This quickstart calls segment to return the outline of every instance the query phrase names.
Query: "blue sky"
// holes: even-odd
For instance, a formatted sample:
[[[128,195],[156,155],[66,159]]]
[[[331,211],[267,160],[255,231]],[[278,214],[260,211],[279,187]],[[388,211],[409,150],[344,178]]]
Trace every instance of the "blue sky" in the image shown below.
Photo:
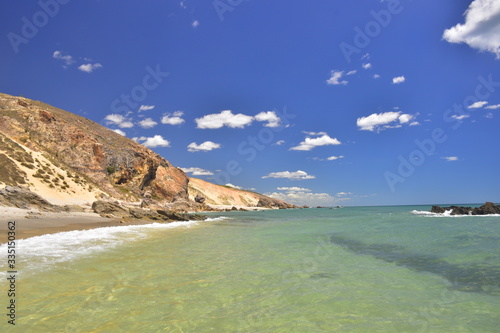
[[[500,155],[497,147],[500,137],[500,3],[494,0],[392,1],[277,1],[237,0],[191,1],[42,0],[7,3],[0,15],[0,91],[39,100],[91,119],[149,147],[193,176],[221,184],[230,184],[264,193],[295,203],[314,205],[359,205],[457,203],[500,201]]]

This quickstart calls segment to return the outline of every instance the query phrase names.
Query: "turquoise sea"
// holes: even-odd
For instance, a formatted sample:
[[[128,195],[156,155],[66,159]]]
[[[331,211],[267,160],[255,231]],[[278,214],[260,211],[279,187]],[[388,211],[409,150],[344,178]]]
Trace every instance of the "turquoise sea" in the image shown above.
[[[500,332],[500,216],[452,216],[425,214],[431,206],[398,206],[394,207],[350,207],[334,209],[275,210],[256,212],[232,212],[211,214],[209,221],[114,227],[41,236],[17,241],[16,326],[7,324],[8,288],[6,260],[7,245],[0,245],[0,276],[2,319],[0,328],[4,332],[318,332]]]

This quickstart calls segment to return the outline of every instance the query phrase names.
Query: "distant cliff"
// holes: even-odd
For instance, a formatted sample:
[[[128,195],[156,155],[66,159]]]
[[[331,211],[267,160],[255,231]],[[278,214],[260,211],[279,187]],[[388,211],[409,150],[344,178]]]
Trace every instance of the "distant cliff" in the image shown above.
[[[236,206],[258,207],[265,208],[292,208],[297,207],[283,201],[265,196],[255,192],[237,189],[227,186],[216,185],[197,178],[190,178],[188,189],[189,196],[191,200],[195,200],[198,196],[206,204],[213,205]]]
[[[24,186],[54,204],[75,204],[90,203],[99,199],[115,199],[127,202],[140,202],[144,200],[160,204],[178,203],[186,208],[202,209],[203,205],[195,203],[190,195],[188,184],[190,180],[182,170],[172,165],[164,158],[138,143],[90,120],[40,102],[21,97],[16,97],[0,93],[0,185]],[[217,196],[210,192],[218,186],[194,179],[192,188],[200,192],[210,201]],[[227,202],[239,202],[243,204],[258,205],[254,200],[240,201],[248,192],[232,189]],[[269,206],[278,208],[282,204]],[[220,204],[219,199],[213,201]]]

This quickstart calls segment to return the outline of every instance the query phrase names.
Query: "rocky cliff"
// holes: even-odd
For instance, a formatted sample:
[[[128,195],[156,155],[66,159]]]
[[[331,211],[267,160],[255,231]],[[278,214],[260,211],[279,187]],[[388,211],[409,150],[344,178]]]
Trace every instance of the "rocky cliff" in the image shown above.
[[[228,206],[243,206],[250,207],[273,208],[294,208],[295,206],[280,200],[268,197],[255,192],[237,189],[227,186],[216,185],[197,178],[190,178],[188,189],[189,196],[191,200],[200,200],[209,205]]]
[[[203,205],[197,204],[190,197],[188,189],[189,179],[184,172],[153,151],[90,120],[40,102],[21,97],[16,97],[0,93],[0,185],[22,186],[34,192],[51,203],[60,205],[89,203],[104,198],[120,200],[125,202],[167,204],[176,203],[184,209],[202,209]],[[218,186],[206,182],[202,184],[195,179],[193,187],[210,199],[219,195],[209,193]],[[259,201],[244,199],[246,194],[241,195],[234,188],[227,202],[256,205]]]

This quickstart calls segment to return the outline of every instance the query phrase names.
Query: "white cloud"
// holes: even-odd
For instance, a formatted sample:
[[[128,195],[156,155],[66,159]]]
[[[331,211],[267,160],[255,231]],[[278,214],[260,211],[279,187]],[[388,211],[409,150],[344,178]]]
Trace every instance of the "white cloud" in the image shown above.
[[[317,193],[301,191],[296,192],[294,191],[283,193],[281,192],[267,193],[264,194],[268,196],[277,199],[282,200],[289,203],[299,205],[307,205],[312,207],[319,206],[333,206],[342,201],[348,200],[348,198],[343,198],[341,199],[333,197],[327,193]]]
[[[446,159],[445,160],[450,162],[454,161],[458,161],[459,159],[458,157],[454,156],[450,156],[448,157],[442,157],[442,159]]]
[[[142,111],[146,111],[154,109],[156,107],[153,105],[141,105],[138,111],[140,112]]]
[[[161,135],[155,135],[152,137],[142,137],[138,138],[138,141],[143,141],[142,144],[146,147],[150,148],[161,147],[167,147],[171,146],[169,141],[164,139]]]
[[[357,125],[360,130],[365,130],[372,131],[376,130],[379,131],[383,129],[401,127],[402,124],[407,124],[416,117],[409,114],[404,114],[400,111],[397,112],[393,111],[389,112],[381,113],[377,114],[375,113],[370,115],[370,116],[358,118],[357,121]],[[418,124],[418,122],[413,122],[409,124],[413,126]],[[389,125],[389,124],[396,122],[395,124]]]
[[[465,119],[470,117],[470,115],[464,114],[462,115],[452,115],[451,117],[452,119],[461,120]]]
[[[157,125],[158,123],[151,118],[147,118],[139,122],[140,127],[147,129],[147,128],[151,128]]]
[[[328,85],[345,85],[349,82],[344,80],[340,81],[344,73],[343,71],[338,71],[332,70],[331,73],[331,77],[326,81]]]
[[[275,145],[279,145],[277,146],[281,145],[285,143],[285,140],[280,140],[275,143],[273,144]]]
[[[405,76],[400,76],[398,77],[394,77],[392,80],[393,84],[399,84],[405,82],[406,78],[405,80]]]
[[[241,190],[244,188],[236,185],[230,184],[232,183],[228,183],[224,185],[226,186],[237,189]]]
[[[500,1],[496,0],[474,0],[465,13],[465,23],[456,25],[453,27],[444,31],[443,38],[450,43],[465,43],[473,48],[494,53],[497,59],[500,59]]]
[[[302,131],[302,133],[304,133],[308,135],[314,136],[318,136],[327,135],[327,133],[325,132],[319,131],[321,132],[306,131]]]
[[[134,124],[130,121],[125,121],[120,124],[119,125],[120,128],[130,128],[134,127]]]
[[[363,64],[362,66],[364,69],[368,69],[372,67],[372,64],[370,63],[365,63],[367,64]]]
[[[403,114],[398,118],[401,124],[409,123],[414,117],[413,115],[407,114]]]
[[[64,62],[67,67],[75,62],[71,55],[63,55],[61,51],[55,51],[53,54],[53,58],[60,60]]]
[[[357,73],[357,71],[356,70],[352,70],[350,71],[345,75],[352,75]]]
[[[182,170],[186,173],[190,173],[194,176],[205,176],[214,175],[214,173],[210,171],[201,168],[195,167],[192,167],[188,168],[179,168]]]
[[[470,109],[474,109],[481,108],[487,104],[489,103],[486,101],[479,101],[474,103],[471,105],[467,107]]]
[[[233,114],[231,110],[224,110],[219,113],[206,115],[200,118],[195,119],[197,124],[197,128],[206,129],[216,129],[224,127],[222,126],[227,126],[231,128],[243,128],[246,126],[251,124],[254,118],[243,114]]]
[[[268,127],[279,127],[281,120],[276,114],[274,111],[269,111],[265,112],[262,112],[258,113],[255,117],[255,121],[256,120],[260,122],[266,122],[268,123],[263,126]]]
[[[123,136],[126,136],[126,133],[123,131],[119,129],[114,129],[113,131]]]
[[[120,127],[121,128],[132,128],[134,125],[131,121],[124,116],[119,114],[108,114],[105,118],[107,126],[108,125],[116,125]]]
[[[306,188],[294,187],[278,187],[277,190],[282,191],[302,192],[311,192],[311,190]]]
[[[197,28],[199,25],[200,24],[198,20],[195,20],[194,22],[193,20],[192,27]]]
[[[95,70],[103,67],[100,63],[97,63],[93,64],[89,63],[87,64],[83,64],[78,67],[79,70],[87,73],[91,73]]]
[[[380,75],[379,74],[375,74],[374,73],[373,78],[376,79],[380,78]]]
[[[497,105],[492,105],[486,106],[486,109],[498,109],[500,108],[500,104],[495,104]]]
[[[494,117],[493,113],[489,112],[484,116],[484,117],[488,119],[492,119]]]
[[[328,145],[340,145],[341,143],[338,139],[334,138],[332,138],[327,134],[323,132],[319,132],[318,134],[322,133],[321,134],[321,136],[315,138],[307,137],[298,146],[290,148],[290,150],[309,151],[316,147]],[[308,132],[314,136],[313,132]]]
[[[183,112],[181,111],[177,111],[172,114],[164,114],[164,115],[161,120],[161,123],[164,124],[175,125],[179,125],[185,122],[185,120],[181,118],[183,114]]]
[[[266,176],[261,177],[264,178],[284,178],[292,180],[301,180],[312,179],[316,178],[316,177],[312,175],[308,175],[306,171],[297,170],[299,171],[293,172],[287,171],[270,173]]]
[[[344,156],[340,155],[342,156],[331,156],[326,159],[330,161],[332,160],[335,160],[344,158]]]
[[[205,141],[199,145],[194,142],[190,143],[188,146],[188,150],[189,152],[208,151],[221,148],[221,145],[217,143],[215,143],[211,141]]]

